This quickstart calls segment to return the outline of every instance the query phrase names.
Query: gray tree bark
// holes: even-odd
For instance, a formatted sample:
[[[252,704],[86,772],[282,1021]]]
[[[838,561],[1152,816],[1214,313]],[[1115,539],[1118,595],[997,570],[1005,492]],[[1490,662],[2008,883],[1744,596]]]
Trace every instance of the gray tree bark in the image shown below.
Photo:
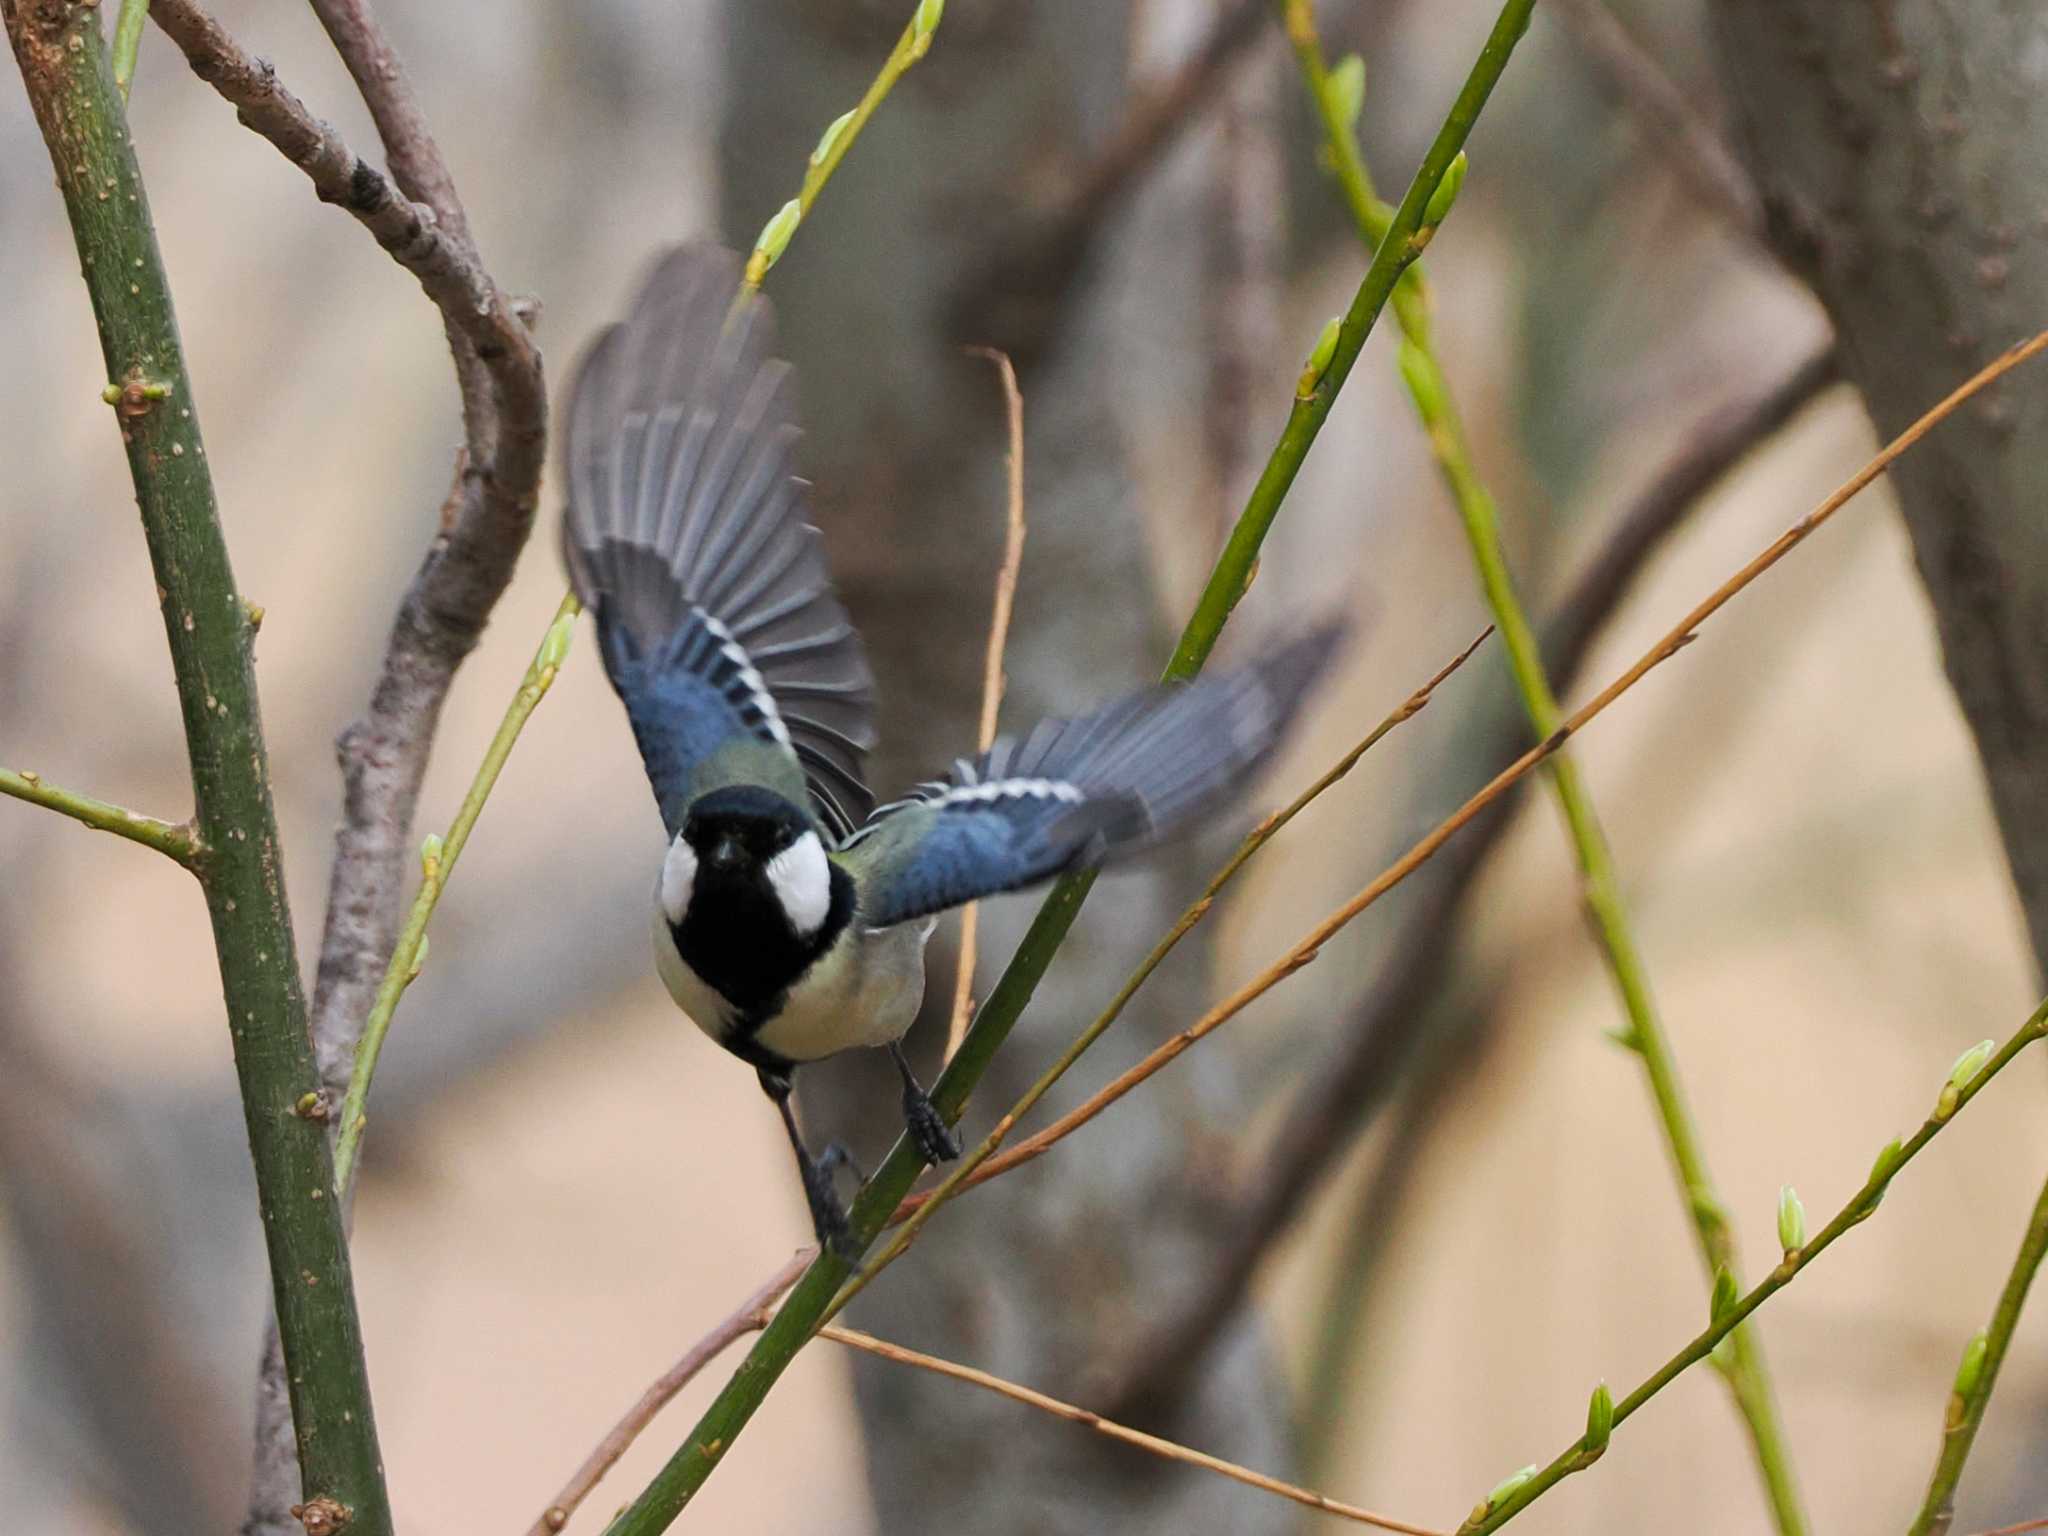
[[[990,368],[960,349],[989,335],[955,323],[954,295],[1004,250],[1025,200],[1072,168],[1115,121],[1127,88],[1129,4],[1061,0],[1027,7],[955,3],[931,56],[901,83],[829,188],[769,284],[800,379],[819,519],[881,684],[884,747],[875,771],[882,792],[930,775],[971,743],[1003,508],[1001,400]],[[1026,375],[1030,535],[1011,644],[1006,725],[1073,708],[1153,676],[1169,649],[1125,447],[1129,401],[1201,400],[1200,215],[1207,191],[1183,156],[1114,214]],[[1224,1209],[1220,1157],[1202,1155],[1206,1128],[1244,1106],[1229,1062],[1216,1052],[1151,1085],[1042,1168],[959,1203],[857,1309],[865,1327],[1088,1403],[1139,1318],[1169,1300]],[[1300,1523],[1288,1505],[1128,1454],[1074,1428],[888,1364],[862,1361],[855,1370],[880,1528],[893,1532],[1291,1531]],[[727,239],[745,243],[791,189],[820,125],[858,96],[906,18],[906,5],[756,0],[729,8],[727,114],[720,146]],[[968,1116],[975,1137],[1085,1019],[1193,891],[1204,851],[1184,850],[1159,867],[1106,880]],[[1194,1389],[1170,1431],[1219,1454],[1283,1473],[1289,1464],[1286,1402],[1255,1325],[1246,1325]],[[901,1122],[888,1063],[854,1060],[808,1068],[799,1080],[807,1122],[873,1158]],[[1184,955],[1094,1053],[1086,1078],[1120,1068],[1195,1010],[1207,977]],[[1033,903],[995,903],[983,920],[984,985],[1011,950]],[[948,965],[935,942],[928,999],[950,996]]]
[[[1879,432],[1890,437],[1997,352],[2048,324],[2048,9],[2024,0],[1885,0],[1858,6],[1831,0],[1709,0],[1720,66],[1775,249],[1813,287],[1837,329],[1844,375],[1860,389]],[[2036,955],[2048,967],[2048,480],[2048,374],[2034,368],[2002,383],[1915,449],[1893,472],[1923,582],[1931,599],[1949,677],[1975,739]]]

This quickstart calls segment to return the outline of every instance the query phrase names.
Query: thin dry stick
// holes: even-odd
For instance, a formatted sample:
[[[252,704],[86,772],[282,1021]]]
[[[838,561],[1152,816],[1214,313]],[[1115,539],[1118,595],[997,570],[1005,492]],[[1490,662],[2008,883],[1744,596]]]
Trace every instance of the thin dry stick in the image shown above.
[[[819,1328],[819,1335],[841,1345],[979,1387],[1171,1461],[1202,1468],[1254,1488],[1350,1521],[1409,1536],[1439,1536],[1433,1530],[1339,1501],[1165,1439],[1110,1421],[1091,1411],[1045,1395],[995,1375],[916,1351],[834,1323]]]
[[[1096,1117],[1199,1040],[1314,959],[1323,944],[1433,856],[1449,839],[1651,671],[1689,643],[1700,625],[1809,536],[1966,401],[2009,372],[2048,348],[2048,330],[2011,348],[1956,389],[1893,440],[1837,490],[1704,599],[1624,673],[1560,725],[1552,735],[1511,764],[1352,899],[1340,907],[1270,967],[1046,1129],[982,1164],[961,1186],[980,1183],[1034,1159]]]
[[[2048,1517],[2043,1517],[1976,1533],[1976,1536],[2026,1536],[2026,1533],[2048,1530]]]
[[[1011,358],[996,348],[970,347],[968,352],[989,359],[998,370],[1005,398],[1008,436],[1007,467],[1007,521],[1004,554],[997,576],[986,656],[978,739],[979,749],[986,752],[993,743],[1005,685],[1004,662],[1009,628],[1026,533],[1023,475],[1023,401]],[[970,903],[962,911],[955,990],[949,1022],[945,1058],[950,1059],[962,1041],[972,1012],[973,975],[977,956],[979,903]]]
[[[715,1357],[736,1340],[764,1326],[769,1309],[794,1284],[817,1254],[815,1247],[800,1250],[773,1276],[694,1344],[644,1392],[573,1474],[528,1531],[527,1536],[550,1536],[563,1530],[577,1508],[664,1407]]]

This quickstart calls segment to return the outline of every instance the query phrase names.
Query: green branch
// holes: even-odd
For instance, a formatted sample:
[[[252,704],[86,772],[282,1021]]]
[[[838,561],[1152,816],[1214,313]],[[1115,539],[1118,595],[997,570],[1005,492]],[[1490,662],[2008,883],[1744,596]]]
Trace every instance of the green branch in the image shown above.
[[[567,654],[581,604],[572,592],[561,600],[557,613],[500,724],[445,837],[428,837],[422,851],[422,884],[392,954],[371,1011],[359,1037],[340,1117],[332,1181],[337,1195],[346,1199],[366,1121],[367,1094],[398,1002],[423,965],[427,952],[426,928],[462,850],[527,720],[553,683]]]
[[[1965,1352],[1946,1411],[1941,1452],[1922,1507],[1908,1536],[1942,1536],[1953,1522],[1955,1493],[2030,1288],[2048,1250],[2048,1185],[2044,1185],[1989,1327],[1971,1340]]]
[[[1252,577],[1264,537],[1398,279],[1418,253],[1425,206],[1474,125],[1527,25],[1536,0],[1507,0],[1462,89],[1395,215],[1322,364],[1304,377],[1284,430],[1219,558],[1165,671],[1167,679],[1185,679],[1199,671]],[[615,1521],[609,1536],[649,1536],[666,1529],[711,1474],[794,1356],[808,1342],[852,1267],[829,1249],[821,1253],[690,1434],[635,1502]],[[957,1123],[967,1098],[1017,1021],[1078,913],[1095,878],[1087,872],[1057,882],[933,1091],[933,1101],[949,1123]],[[873,1241],[924,1167],[905,1136],[854,1201],[848,1227],[862,1248]]]
[[[1673,1051],[1657,1012],[1646,966],[1626,914],[1612,853],[1574,756],[1560,751],[1547,768],[1583,876],[1583,896],[1628,1020],[1624,1042],[1640,1055],[1710,1280],[1738,1268],[1734,1242],[1707,1165],[1700,1134],[1686,1100]],[[1541,662],[1540,646],[1515,588],[1503,546],[1495,504],[1474,467],[1466,435],[1431,340],[1426,297],[1417,268],[1413,289],[1396,309],[1403,336],[1399,364],[1442,478],[1458,511],[1488,606],[1503,638],[1516,688],[1538,740],[1554,734],[1563,716]],[[1329,142],[1330,160],[1361,237],[1369,246],[1383,239],[1386,223],[1353,129],[1362,73],[1354,69],[1341,89],[1326,69],[1308,0],[1282,0],[1286,29]],[[1776,1406],[1760,1342],[1750,1329],[1738,1329],[1724,1352],[1723,1370],[1747,1426],[1778,1528],[1786,1536],[1803,1536],[1808,1524],[1798,1495],[1787,1437]],[[1431,206],[1432,228],[1448,211],[1454,183]]]
[[[234,584],[164,269],[97,9],[83,0],[0,0],[0,10],[37,122],[49,147],[91,298],[152,565],[181,705],[194,792],[196,836],[208,852],[197,868],[210,912],[257,1187],[295,1426],[305,1502],[323,1513],[345,1512],[351,1536],[387,1536],[390,1526],[346,1247],[324,1129],[295,1109],[318,1085],[282,869],[252,658],[253,625]]]
[[[1606,1450],[1607,1436],[1688,1369],[1709,1357],[1753,1312],[1849,1230],[1874,1213],[1894,1177],[1924,1149],[1969,1101],[2030,1044],[2048,1035],[2048,1002],[2044,1002],[1972,1079],[1944,1091],[1933,1114],[1904,1142],[1893,1141],[1882,1149],[1865,1182],[1818,1235],[1789,1249],[1777,1267],[1746,1294],[1735,1296],[1732,1283],[1719,1287],[1712,1323],[1610,1411],[1580,1439],[1541,1470],[1511,1479],[1474,1509],[1457,1536],[1481,1536],[1499,1529],[1568,1475],[1590,1466]]]
[[[59,812],[93,829],[113,833],[160,852],[187,868],[193,868],[203,852],[189,824],[174,824],[144,816],[117,805],[50,785],[34,772],[0,769],[0,793]]]
[[[125,104],[128,97],[139,54],[140,41],[148,16],[149,0],[121,0],[112,48],[112,66],[115,83]]]
[[[828,124],[810,155],[798,194],[772,216],[758,238],[745,269],[744,285],[747,290],[757,289],[815,203],[822,190],[877,109],[903,74],[929,51],[944,10],[944,0],[919,0],[912,18],[857,105]]]

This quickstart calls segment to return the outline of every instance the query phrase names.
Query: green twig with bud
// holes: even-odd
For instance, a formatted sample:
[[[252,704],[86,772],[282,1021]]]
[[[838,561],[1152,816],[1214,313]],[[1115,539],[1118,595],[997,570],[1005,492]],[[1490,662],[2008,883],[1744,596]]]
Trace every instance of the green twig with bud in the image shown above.
[[[1945,1410],[1941,1449],[1923,1503],[1908,1536],[1941,1536],[1953,1521],[1955,1494],[2030,1288],[2048,1252],[2048,1185],[2044,1185],[1988,1327],[1975,1335],[1965,1347]],[[1942,1090],[1936,1116],[1945,1121],[1989,1069],[1991,1041],[1966,1052]]]
[[[1693,1222],[1704,1265],[1717,1284],[1737,1265],[1732,1235],[1720,1206],[1671,1048],[1658,1016],[1646,967],[1626,914],[1610,848],[1574,756],[1560,751],[1547,769],[1581,868],[1584,900],[1627,1015],[1626,1033],[1617,1037],[1640,1057]],[[1563,717],[1542,664],[1540,646],[1509,572],[1494,502],[1474,467],[1464,428],[1432,342],[1427,292],[1419,265],[1409,273],[1395,308],[1403,335],[1397,363],[1443,480],[1457,508],[1489,608],[1501,633],[1518,693],[1538,740],[1553,735]],[[1327,69],[1309,0],[1281,0],[1284,25],[1325,132],[1329,161],[1362,240],[1369,248],[1383,249],[1392,231],[1356,139],[1355,124],[1363,101],[1364,66],[1354,58]],[[1731,1337],[1721,1363],[1750,1434],[1780,1533],[1801,1536],[1807,1526],[1760,1344],[1748,1329]],[[1463,153],[1445,167],[1408,242],[1419,253],[1451,212],[1468,170]]]
[[[0,19],[50,160],[96,323],[107,395],[129,467],[181,710],[195,812],[185,837],[19,774],[8,777],[7,790],[176,855],[186,852],[207,906],[268,1262],[302,1497],[307,1505],[348,1510],[350,1536],[389,1536],[392,1528],[341,1211],[331,1196],[330,1147],[323,1126],[292,1110],[318,1083],[286,884],[254,664],[254,622],[236,584],[167,272],[99,7],[0,0]]]
[[[203,849],[191,824],[174,824],[140,814],[111,803],[51,785],[35,772],[0,769],[0,793],[61,813],[90,828],[120,836],[157,851],[190,870],[201,857]]]
[[[858,104],[828,124],[809,157],[798,193],[770,217],[756,242],[745,269],[745,286],[750,290],[758,288],[812,208],[823,189],[867,123],[904,73],[930,50],[944,12],[944,0],[919,0],[911,19]]]
[[[421,847],[421,886],[393,951],[382,983],[358,1042],[341,1114],[334,1156],[334,1186],[338,1196],[347,1196],[366,1122],[365,1105],[376,1066],[397,1005],[408,986],[418,977],[428,955],[427,925],[474,826],[524,726],[553,683],[569,651],[580,604],[573,593],[565,597],[496,732],[445,836],[430,834]]]
[[[1285,425],[1210,575],[1164,674],[1170,680],[1189,678],[1201,669],[1251,578],[1264,538],[1381,312],[1416,253],[1410,237],[1421,225],[1425,206],[1467,138],[1526,29],[1536,0],[1505,0],[1487,40],[1388,227],[1396,235],[1373,257],[1309,396],[1296,398]],[[653,1481],[610,1527],[607,1536],[653,1536],[669,1526],[710,1476],[796,1354],[809,1341],[853,1266],[829,1249],[814,1261],[736,1371]],[[973,1089],[1020,1016],[1087,897],[1094,876],[1080,873],[1058,881],[932,1091],[933,1102],[950,1125],[957,1122]],[[906,1136],[898,1140],[880,1169],[864,1183],[849,1214],[849,1230],[857,1245],[872,1243],[924,1167]],[[845,152],[843,129],[828,154]]]
[[[1806,1241],[1796,1196],[1780,1199],[1780,1234],[1802,1238],[1758,1284],[1717,1311],[1713,1322],[1603,1417],[1609,1434],[1691,1367],[1710,1356],[1759,1307],[1840,1238],[1875,1212],[1893,1178],[1953,1121],[1954,1116],[2030,1045],[2048,1036],[2048,1001],[2044,1001],[2001,1048],[1988,1055],[1959,1089],[1947,1115],[1930,1114],[1911,1138],[1889,1142],[1880,1152],[1864,1182],[1819,1233]],[[1566,1477],[1590,1464],[1594,1415],[1589,1413],[1588,1433],[1502,1499],[1489,1496],[1459,1530],[1458,1536],[1483,1536],[1500,1528]],[[2026,1288],[2020,1271],[2030,1278],[2048,1247],[2048,1190],[2044,1190],[2020,1257],[1988,1334],[2009,1339]],[[1989,1343],[1974,1370],[1967,1355],[1958,1385],[1968,1387],[1958,1421],[1980,1415],[1997,1367]],[[1945,1441],[1943,1463],[1953,1457],[1956,1474],[1969,1447]],[[1915,1526],[1916,1536],[1937,1527]],[[1788,1204],[1798,1213],[1788,1217]]]
[[[121,0],[111,51],[112,67],[115,84],[125,102],[129,96],[139,54],[140,42],[148,16],[149,0]]]

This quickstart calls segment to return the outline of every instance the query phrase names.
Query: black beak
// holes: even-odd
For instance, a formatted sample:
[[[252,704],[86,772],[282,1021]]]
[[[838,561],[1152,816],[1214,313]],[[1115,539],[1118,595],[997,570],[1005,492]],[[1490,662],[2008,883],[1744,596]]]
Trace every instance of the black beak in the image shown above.
[[[743,860],[742,850],[735,838],[721,837],[714,844],[709,853],[708,862],[713,869],[724,871],[739,868]]]

